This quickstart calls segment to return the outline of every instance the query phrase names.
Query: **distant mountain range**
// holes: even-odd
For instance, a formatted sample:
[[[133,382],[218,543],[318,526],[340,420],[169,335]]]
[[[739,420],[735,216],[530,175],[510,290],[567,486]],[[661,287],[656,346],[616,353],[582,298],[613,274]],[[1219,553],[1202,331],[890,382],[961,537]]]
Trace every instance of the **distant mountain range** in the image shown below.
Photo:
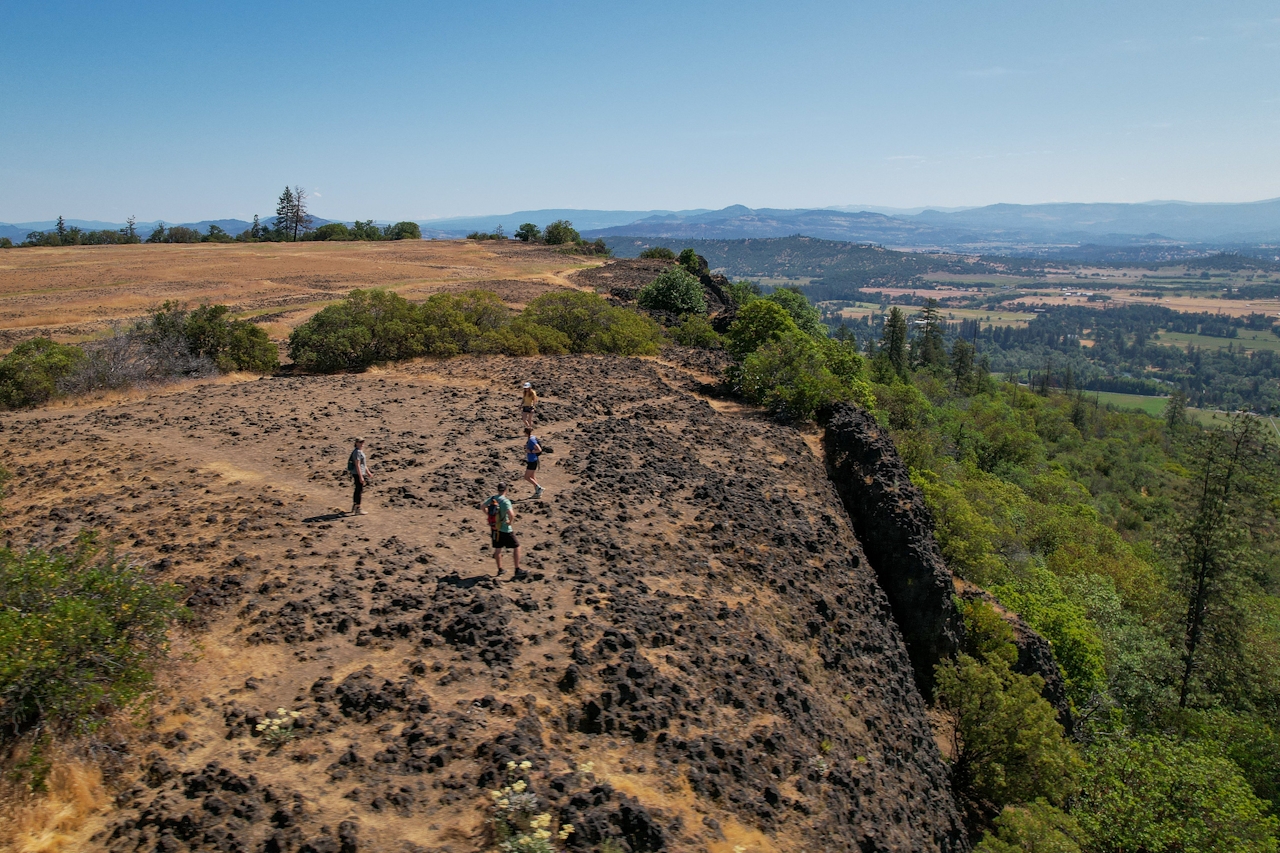
[[[460,238],[474,231],[492,231],[500,225],[510,234],[526,221],[542,226],[559,219],[571,220],[585,238],[628,236],[643,239],[733,239],[803,235],[833,240],[871,243],[900,248],[999,253],[1068,249],[1073,246],[1175,246],[1188,243],[1205,249],[1280,244],[1280,198],[1250,203],[1214,204],[1160,201],[1137,204],[999,204],[973,208],[898,209],[848,206],[819,209],[752,209],[738,204],[718,210],[617,210],[549,209],[519,211],[508,214],[418,220],[425,237]],[[31,230],[49,230],[54,222],[0,223],[0,235],[20,242]],[[205,231],[212,223],[235,235],[251,225],[236,218],[179,224]],[[87,229],[121,228],[124,224],[67,219],[67,224]],[[144,237],[156,226],[156,222],[140,222],[135,226]]]
[[[651,216],[625,225],[584,231],[584,236],[620,236],[687,239],[724,239],[789,236],[793,234],[906,248],[998,252],[1045,246],[1096,244],[1121,246],[1170,243],[1253,245],[1280,241],[1280,199],[1244,204],[1195,204],[1180,202],[1156,202],[1144,204],[1086,204],[998,205],[953,211],[927,210],[909,215],[835,209],[813,210],[750,209],[739,205],[711,212]]]

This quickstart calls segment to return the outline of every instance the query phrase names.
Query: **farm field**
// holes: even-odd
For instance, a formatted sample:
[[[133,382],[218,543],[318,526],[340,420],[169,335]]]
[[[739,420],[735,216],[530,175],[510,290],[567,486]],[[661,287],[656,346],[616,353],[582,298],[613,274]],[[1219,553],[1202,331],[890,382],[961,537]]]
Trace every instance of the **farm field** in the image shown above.
[[[1158,334],[1158,343],[1183,347],[1189,344],[1202,348],[1225,349],[1230,345],[1236,350],[1254,351],[1256,350],[1280,353],[1280,338],[1269,332],[1261,331],[1245,331],[1236,338],[1225,338],[1189,333],[1164,331]]]
[[[410,298],[423,298],[431,293],[480,287],[497,292],[502,299],[515,307],[552,288],[570,286],[565,273],[597,264],[602,260],[569,256],[546,247],[467,241],[399,241],[391,242],[343,242],[92,246],[11,250],[0,253],[0,349],[7,350],[21,340],[42,335],[65,341],[82,340],[136,317],[170,299],[193,306],[205,302],[228,304],[237,316],[258,319],[273,338],[281,338],[318,309],[357,288],[386,287]]]
[[[940,311],[947,322],[957,322],[963,320],[978,320],[985,326],[1002,326],[1025,327],[1036,315],[1030,312],[1002,311],[995,311],[983,309],[965,309],[945,308]],[[860,319],[868,315],[881,313],[879,305],[872,303],[857,303],[853,306],[841,309],[840,315],[848,319]],[[922,309],[912,306],[899,306],[909,318]]]
[[[1147,414],[1154,416],[1160,416],[1163,412],[1168,401],[1167,397],[1131,394],[1115,392],[1086,392],[1091,396],[1095,398],[1100,405],[1110,405],[1119,408],[1143,411]]]

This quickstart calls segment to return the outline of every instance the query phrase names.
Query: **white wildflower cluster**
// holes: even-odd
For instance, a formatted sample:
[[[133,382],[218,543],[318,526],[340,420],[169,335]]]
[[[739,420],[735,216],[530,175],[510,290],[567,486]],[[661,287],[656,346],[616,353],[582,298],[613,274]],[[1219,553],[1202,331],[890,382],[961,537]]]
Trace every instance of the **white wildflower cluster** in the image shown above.
[[[297,733],[294,727],[301,715],[300,711],[286,709],[282,707],[276,709],[274,717],[266,717],[254,727],[258,731],[265,742],[274,747],[282,745],[295,737]]]
[[[572,824],[562,824],[554,834],[551,827],[553,820],[551,813],[539,811],[538,795],[529,790],[529,782],[523,777],[533,768],[530,761],[515,762],[510,760],[507,765],[507,785],[490,792],[494,802],[494,813],[491,820],[500,850],[504,853],[557,853],[556,839],[564,842],[574,830]]]

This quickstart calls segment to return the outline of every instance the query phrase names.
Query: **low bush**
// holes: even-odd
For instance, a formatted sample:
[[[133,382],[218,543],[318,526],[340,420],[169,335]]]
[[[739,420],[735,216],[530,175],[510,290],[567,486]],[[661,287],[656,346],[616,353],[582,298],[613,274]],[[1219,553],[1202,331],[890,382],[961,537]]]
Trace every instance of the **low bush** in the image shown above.
[[[88,729],[116,709],[125,707],[143,695],[151,684],[154,668],[166,652],[168,624],[186,613],[179,603],[180,591],[171,585],[156,582],[130,560],[96,548],[91,538],[82,538],[77,548],[69,553],[0,549],[0,743],[38,725],[66,731]]]
[[[19,344],[0,360],[0,405],[12,409],[29,407],[45,403],[59,393],[61,383],[80,369],[86,360],[86,354],[80,347],[56,343],[46,338],[36,338]]]
[[[152,314],[151,326],[171,330],[181,337],[190,355],[210,359],[221,372],[242,371],[264,373],[278,368],[278,355],[275,345],[271,343],[265,331],[249,321],[228,319],[229,309],[226,305],[202,305],[189,312],[173,307],[169,302],[159,311]],[[160,320],[162,314],[174,315]]]
[[[709,272],[709,268],[704,258],[700,257],[692,248],[686,248],[680,252],[677,258],[677,263],[692,276],[698,277]]]
[[[419,356],[428,351],[428,339],[418,310],[402,297],[389,290],[353,290],[340,304],[327,306],[291,333],[288,346],[289,355],[300,367],[320,372],[333,372],[366,367]]]
[[[850,393],[827,368],[821,351],[813,339],[793,330],[777,340],[766,342],[744,359],[739,372],[739,388],[744,397],[751,402],[765,406],[787,419],[807,419],[812,417],[818,407],[834,401],[847,399]]]
[[[676,258],[674,251],[666,247],[656,246],[645,249],[637,256],[642,259],[650,259],[673,260]]]
[[[821,315],[818,309],[809,303],[808,299],[797,289],[789,288],[782,288],[775,291],[764,298],[781,306],[788,314],[799,329],[807,334],[816,337],[825,337],[827,333],[825,325],[821,322]]]
[[[624,355],[652,355],[658,353],[662,331],[656,322],[633,311],[612,306],[598,294],[578,291],[564,291],[545,294],[531,301],[520,318],[527,323],[552,329],[564,336],[570,353],[612,353]]]
[[[708,349],[719,349],[722,345],[720,336],[714,329],[708,319],[700,314],[689,314],[682,317],[678,325],[671,327],[670,334],[676,343],[686,346]]]
[[[641,288],[637,295],[637,302],[641,307],[652,310],[669,312],[677,315],[706,313],[706,305],[701,282],[682,268],[676,267],[663,272],[653,281]]]

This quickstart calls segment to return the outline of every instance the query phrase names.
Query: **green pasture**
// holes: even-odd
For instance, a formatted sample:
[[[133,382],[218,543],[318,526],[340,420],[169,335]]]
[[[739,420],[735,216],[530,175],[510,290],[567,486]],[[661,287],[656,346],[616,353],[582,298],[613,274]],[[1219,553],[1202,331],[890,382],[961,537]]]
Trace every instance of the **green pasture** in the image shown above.
[[[1184,348],[1189,344],[1204,348],[1226,349],[1230,343],[1237,350],[1262,350],[1280,353],[1280,338],[1268,331],[1243,330],[1237,338],[1223,338],[1183,332],[1160,332],[1158,338],[1159,343]]]
[[[1086,394],[1095,398],[1100,405],[1110,405],[1120,409],[1137,410],[1153,416],[1160,416],[1163,412],[1168,401],[1168,397],[1163,397],[1115,392],[1086,392]]]

